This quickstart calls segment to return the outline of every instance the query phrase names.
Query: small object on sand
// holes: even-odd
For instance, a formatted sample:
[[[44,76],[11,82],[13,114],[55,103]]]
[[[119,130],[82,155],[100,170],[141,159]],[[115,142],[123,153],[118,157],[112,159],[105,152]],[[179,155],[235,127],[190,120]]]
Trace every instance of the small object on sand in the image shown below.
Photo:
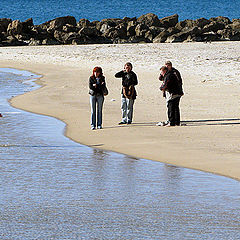
[[[110,101],[117,101],[115,99],[111,99]]]

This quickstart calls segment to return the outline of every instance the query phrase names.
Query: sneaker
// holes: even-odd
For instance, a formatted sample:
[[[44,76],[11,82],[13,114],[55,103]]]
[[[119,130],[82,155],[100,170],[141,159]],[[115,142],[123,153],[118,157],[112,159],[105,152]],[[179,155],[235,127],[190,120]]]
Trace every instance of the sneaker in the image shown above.
[[[97,129],[102,129],[102,126],[98,126]]]
[[[128,121],[127,124],[131,124],[131,121]]]
[[[158,123],[157,122],[156,126],[165,126],[170,123],[168,122],[170,121],[163,121]]]
[[[96,128],[95,127],[91,127],[91,130],[95,130]]]
[[[118,123],[119,125],[126,124],[128,123],[126,122],[121,121],[121,122]]]

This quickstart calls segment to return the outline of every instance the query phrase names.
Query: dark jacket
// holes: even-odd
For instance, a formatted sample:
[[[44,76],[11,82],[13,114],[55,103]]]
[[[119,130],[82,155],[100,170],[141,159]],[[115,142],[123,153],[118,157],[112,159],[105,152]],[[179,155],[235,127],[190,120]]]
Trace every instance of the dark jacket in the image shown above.
[[[99,80],[99,84],[98,85],[97,83],[97,81],[95,77],[93,76],[92,75],[89,79],[89,90],[90,88],[89,94],[93,96],[98,95],[102,95],[103,97],[103,89],[106,85],[105,81],[105,77],[103,76],[101,76]],[[97,85],[96,87],[92,85],[95,84],[97,84]]]
[[[170,71],[166,73],[163,78],[163,82],[160,88],[160,90],[165,91],[167,90],[170,93],[176,95],[182,95],[182,89],[180,83],[179,85],[179,80],[178,80],[176,75],[171,71]]]
[[[134,86],[138,84],[137,75],[132,71],[131,70],[128,74],[127,72],[122,70],[122,71],[119,72],[115,74],[115,77],[118,78],[122,78],[122,87],[125,88],[129,89],[131,87],[129,86]],[[133,91],[132,99],[136,99],[137,94],[135,88],[134,89],[134,93]],[[122,95],[123,93],[123,88],[121,93]],[[125,97],[124,94],[123,97]]]

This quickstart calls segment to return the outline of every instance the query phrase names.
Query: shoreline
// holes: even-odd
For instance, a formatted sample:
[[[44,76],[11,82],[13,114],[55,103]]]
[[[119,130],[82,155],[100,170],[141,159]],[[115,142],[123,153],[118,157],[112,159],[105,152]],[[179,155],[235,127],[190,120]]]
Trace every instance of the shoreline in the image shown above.
[[[237,140],[239,133],[239,118],[236,110],[227,96],[228,90],[222,87],[230,84],[233,88],[233,95],[237,100],[237,94],[239,90],[238,81],[229,83],[225,81],[224,83],[211,81],[207,84],[207,89],[203,86],[194,86],[205,84],[197,81],[195,83],[183,66],[173,61],[184,77],[184,84],[185,94],[180,105],[182,112],[182,120],[186,122],[187,126],[169,129],[154,126],[159,120],[165,120],[165,103],[156,88],[159,84],[156,79],[158,71],[152,72],[156,65],[150,67],[151,72],[142,65],[138,67],[133,58],[134,70],[140,79],[140,85],[136,87],[139,95],[136,101],[134,112],[135,116],[133,126],[116,126],[120,116],[120,81],[113,79],[112,74],[120,68],[126,60],[122,56],[118,61],[109,63],[109,58],[100,62],[103,67],[110,93],[105,99],[103,129],[91,133],[89,120],[90,116],[89,97],[87,93],[88,86],[87,80],[93,66],[97,65],[96,57],[87,63],[83,60],[79,61],[70,57],[70,63],[62,60],[51,62],[51,58],[56,60],[60,50],[64,60],[67,56],[66,52],[70,51],[71,47],[63,47],[42,48],[43,52],[37,61],[34,55],[40,48],[14,48],[15,61],[0,58],[0,67],[11,67],[25,70],[43,75],[41,79],[37,81],[42,87],[29,93],[13,98],[10,103],[15,107],[35,113],[52,116],[66,123],[65,135],[75,141],[88,146],[116,152],[139,158],[147,159],[217,174],[238,180],[240,179],[239,144]],[[213,113],[208,109],[204,114],[205,105],[210,103],[204,98],[211,92],[211,88],[221,92],[216,97],[212,96],[213,99],[227,104],[223,112],[221,107]],[[101,50],[109,51],[109,49],[117,51],[123,50],[121,46],[117,47],[101,46]],[[204,102],[197,109],[201,112],[196,113],[191,105],[197,100],[202,100],[198,103]],[[92,52],[96,46],[85,47],[79,49]],[[143,49],[145,45],[132,46],[132,51]],[[141,60],[141,56],[133,55],[135,59]],[[180,49],[178,53],[183,56],[185,52]],[[228,138],[226,142],[220,141],[222,137]],[[190,46],[196,52],[195,43]],[[147,93],[154,90],[153,97]],[[111,51],[106,53],[112,59]],[[143,79],[150,79],[148,85]],[[81,68],[77,67],[76,62],[81,64]],[[43,58],[47,56],[50,51],[49,59]],[[22,58],[30,58],[25,62]],[[146,58],[146,63],[152,60]],[[113,97],[117,101],[110,101]],[[193,95],[197,99],[191,99]],[[228,109],[230,105],[234,109]],[[148,107],[151,102],[151,109]],[[152,50],[148,48],[146,52]],[[75,65],[71,65],[75,60]]]

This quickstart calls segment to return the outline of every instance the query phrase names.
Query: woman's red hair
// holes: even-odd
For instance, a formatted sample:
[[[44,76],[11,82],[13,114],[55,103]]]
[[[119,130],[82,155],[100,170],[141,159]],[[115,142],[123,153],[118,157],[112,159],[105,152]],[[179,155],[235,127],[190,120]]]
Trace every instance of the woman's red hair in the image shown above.
[[[93,70],[93,72],[92,76],[95,77],[94,73],[97,72],[99,72],[101,77],[103,75],[102,70],[102,68],[100,67],[95,67]]]

